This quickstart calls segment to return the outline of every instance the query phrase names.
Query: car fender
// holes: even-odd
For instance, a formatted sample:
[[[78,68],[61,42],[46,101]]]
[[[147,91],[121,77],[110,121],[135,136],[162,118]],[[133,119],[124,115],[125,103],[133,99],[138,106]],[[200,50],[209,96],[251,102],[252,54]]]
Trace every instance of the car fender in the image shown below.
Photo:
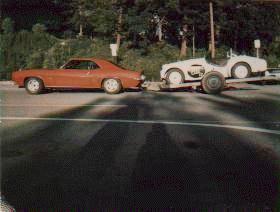
[[[245,63],[249,65],[251,69],[252,72],[261,72],[267,70],[267,62],[263,59],[242,55],[244,56],[239,56],[230,58],[228,64],[228,72],[231,77],[231,72],[233,67],[238,63]]]
[[[195,80],[188,73],[191,67],[191,66],[196,65],[202,66],[206,69],[207,68],[206,66],[205,59],[203,58],[200,58],[196,59],[191,59],[183,61],[179,61],[174,63],[167,64],[162,66],[162,70],[160,72],[161,78],[164,79],[165,79],[168,72],[169,71],[172,69],[177,69],[181,70],[184,75],[185,80]]]

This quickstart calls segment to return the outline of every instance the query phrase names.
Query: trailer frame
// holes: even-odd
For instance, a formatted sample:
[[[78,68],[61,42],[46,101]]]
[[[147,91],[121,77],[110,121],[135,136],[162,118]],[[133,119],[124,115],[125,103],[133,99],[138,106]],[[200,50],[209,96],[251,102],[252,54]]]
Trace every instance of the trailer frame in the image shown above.
[[[225,79],[225,87],[228,85],[233,84],[251,82],[256,82],[275,81],[280,81],[280,68],[273,68],[269,69],[265,72],[264,76],[252,77],[241,79],[235,79],[229,78]],[[148,90],[160,91],[161,90],[175,89],[186,88],[198,89],[202,87],[201,80],[197,81],[186,82],[181,84],[167,84],[167,82],[147,82],[142,85],[142,87],[147,89]]]

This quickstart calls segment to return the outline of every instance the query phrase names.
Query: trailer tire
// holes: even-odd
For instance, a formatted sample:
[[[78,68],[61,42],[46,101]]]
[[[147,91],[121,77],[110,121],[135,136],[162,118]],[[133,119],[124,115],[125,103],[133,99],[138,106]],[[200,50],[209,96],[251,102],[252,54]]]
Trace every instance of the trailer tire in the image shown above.
[[[205,93],[210,94],[218,94],[222,92],[225,86],[225,80],[224,76],[221,73],[214,71],[207,73],[202,80],[201,83],[202,88]]]

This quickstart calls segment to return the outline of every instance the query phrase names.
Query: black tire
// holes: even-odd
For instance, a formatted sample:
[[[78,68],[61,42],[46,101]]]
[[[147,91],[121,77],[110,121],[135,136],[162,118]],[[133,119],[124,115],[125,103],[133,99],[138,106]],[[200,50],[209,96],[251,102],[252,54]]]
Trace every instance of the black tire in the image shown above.
[[[33,95],[40,94],[43,92],[44,88],[44,84],[42,80],[38,78],[34,77],[30,77],[32,78],[28,78],[25,82],[25,88],[28,93]]]
[[[173,68],[174,69],[170,69],[167,73],[166,78],[167,84],[174,84],[174,83],[171,82],[170,77],[171,74],[176,72],[176,73],[180,74],[181,78],[181,79],[179,83],[175,83],[177,84],[181,84],[184,83],[185,79],[183,72],[179,69]]]
[[[120,80],[112,78],[108,78],[110,79],[105,79],[102,84],[102,86],[104,90],[107,94],[116,94],[120,93],[122,89],[122,85]],[[108,83],[111,83],[109,82],[113,83],[112,86],[109,86]]]
[[[207,73],[202,80],[201,85],[204,92],[208,94],[218,94],[222,92],[225,86],[225,80],[224,76],[221,73],[214,71]]]
[[[238,79],[242,79],[250,77],[252,75],[252,71],[250,66],[247,63],[241,62],[237,63],[233,66],[233,67],[231,71],[232,78]],[[242,77],[238,76],[237,72],[237,68],[241,66],[246,67],[247,71],[247,74]]]

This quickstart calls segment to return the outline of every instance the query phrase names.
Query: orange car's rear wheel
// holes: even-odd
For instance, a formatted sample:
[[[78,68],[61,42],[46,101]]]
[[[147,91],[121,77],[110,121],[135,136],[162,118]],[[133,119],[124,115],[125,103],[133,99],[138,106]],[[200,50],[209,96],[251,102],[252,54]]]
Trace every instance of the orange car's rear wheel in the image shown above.
[[[34,77],[30,78],[28,78],[25,82],[25,87],[26,91],[30,94],[38,94],[42,93],[42,92],[44,89],[44,84],[42,80]]]
[[[114,78],[110,79],[106,79],[104,80],[102,85],[105,92],[109,94],[116,94],[120,93],[121,89],[122,91],[122,86],[120,80],[116,79],[112,79]]]

